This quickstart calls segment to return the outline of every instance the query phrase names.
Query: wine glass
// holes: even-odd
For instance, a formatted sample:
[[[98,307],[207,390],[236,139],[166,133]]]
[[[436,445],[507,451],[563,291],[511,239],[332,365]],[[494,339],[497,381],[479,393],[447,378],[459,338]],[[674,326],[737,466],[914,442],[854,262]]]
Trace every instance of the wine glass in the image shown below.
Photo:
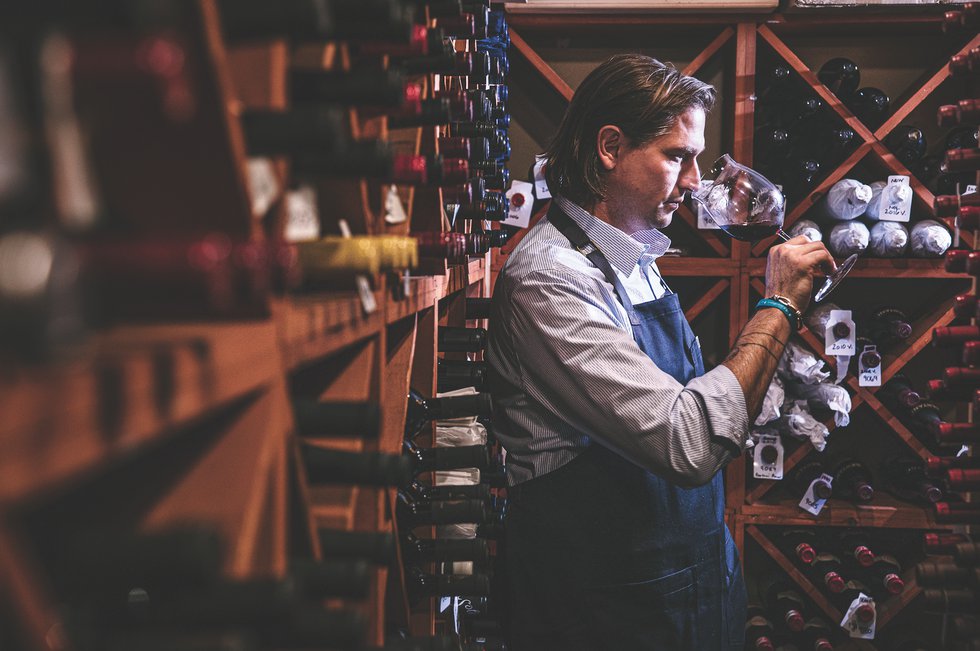
[[[775,235],[784,240],[792,238],[782,230],[785,211],[785,201],[783,195],[773,183],[756,171],[738,163],[727,154],[717,159],[702,178],[699,189],[690,195],[702,206],[719,228],[735,239],[753,242]],[[820,302],[836,287],[857,261],[858,254],[852,254],[827,278],[814,297],[814,302]]]

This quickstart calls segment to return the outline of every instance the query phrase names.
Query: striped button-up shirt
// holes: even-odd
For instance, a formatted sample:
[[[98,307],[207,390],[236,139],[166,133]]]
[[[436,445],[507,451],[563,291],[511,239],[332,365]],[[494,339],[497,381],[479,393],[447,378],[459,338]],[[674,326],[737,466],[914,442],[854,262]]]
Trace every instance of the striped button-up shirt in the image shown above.
[[[727,367],[719,366],[683,385],[659,368],[634,341],[627,313],[604,275],[545,218],[530,230],[511,254],[495,283],[486,360],[512,390],[494,393],[494,430],[506,449],[509,483],[518,484],[563,466],[594,443],[605,445],[646,469],[682,486],[698,486],[710,480],[718,469],[744,450],[749,423],[745,398],[736,377]],[[608,260],[635,305],[662,297],[666,289],[654,262],[669,246],[669,239],[657,230],[637,232],[630,236],[561,197],[554,198]]]

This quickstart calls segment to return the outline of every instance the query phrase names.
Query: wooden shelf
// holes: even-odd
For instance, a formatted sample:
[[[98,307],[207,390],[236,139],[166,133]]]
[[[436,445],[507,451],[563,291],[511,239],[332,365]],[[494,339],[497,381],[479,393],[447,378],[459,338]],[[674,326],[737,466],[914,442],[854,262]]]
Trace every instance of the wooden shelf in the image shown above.
[[[963,275],[951,274],[944,270],[944,260],[940,258],[860,258],[848,274],[848,278],[879,278],[902,279],[923,278],[950,279],[963,278]],[[747,261],[746,265],[750,276],[760,278],[765,276],[766,260],[762,258],[754,258]],[[771,244],[777,243],[773,240]]]
[[[296,296],[279,300],[274,307],[275,320],[278,326],[284,365],[291,370],[320,358],[324,357],[379,333],[382,329],[384,300],[382,291],[377,291],[373,294],[380,309],[370,314],[365,314],[361,301],[355,293],[314,296]]]
[[[0,382],[0,411],[6,415],[0,426],[0,504],[13,501],[130,454],[151,441],[165,437],[184,424],[204,416],[272,382],[276,374],[277,345],[272,322],[243,322],[222,324],[129,326],[111,330],[95,337],[89,357],[75,362],[36,368],[14,367]]]
[[[905,528],[927,529],[942,528],[926,509],[905,502],[901,502],[880,491],[876,493],[873,504],[859,505],[836,499],[828,500],[819,516],[813,516],[799,508],[798,501],[784,500],[771,504],[754,504],[742,506],[741,515],[746,523],[764,525],[846,526],[852,527]]]

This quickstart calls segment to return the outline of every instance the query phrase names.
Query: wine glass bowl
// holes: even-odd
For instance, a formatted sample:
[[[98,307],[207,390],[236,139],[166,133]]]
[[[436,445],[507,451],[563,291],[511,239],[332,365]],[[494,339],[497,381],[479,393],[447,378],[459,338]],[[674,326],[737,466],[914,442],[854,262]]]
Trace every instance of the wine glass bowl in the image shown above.
[[[698,189],[691,193],[692,199],[700,205],[721,230],[737,240],[753,242],[775,235],[784,240],[792,239],[782,230],[785,214],[785,198],[778,188],[768,179],[753,169],[738,163],[727,154],[716,160],[702,178]],[[814,297],[814,302],[820,302],[836,287],[857,261],[859,254],[852,254],[827,278]]]

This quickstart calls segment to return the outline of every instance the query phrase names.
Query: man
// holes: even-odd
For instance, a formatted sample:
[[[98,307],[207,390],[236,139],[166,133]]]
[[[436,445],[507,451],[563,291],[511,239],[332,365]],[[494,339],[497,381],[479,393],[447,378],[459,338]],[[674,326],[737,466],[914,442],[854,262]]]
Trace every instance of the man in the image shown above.
[[[723,521],[724,495],[720,468],[743,452],[750,422],[755,419],[785,343],[809,300],[816,268],[833,269],[833,259],[823,246],[799,237],[770,250],[766,281],[772,309],[758,309],[721,365],[705,374],[699,344],[654,262],[670,242],[658,229],[667,226],[686,194],[699,186],[697,156],[704,150],[704,121],[716,98],[713,88],[647,56],[619,54],[600,65],[580,84],[547,155],[547,180],[554,197],[549,214],[527,234],[500,272],[494,292],[488,350],[497,434],[507,450],[511,503],[507,521],[506,550],[512,651],[741,650],[745,619],[745,590],[734,545]]]

